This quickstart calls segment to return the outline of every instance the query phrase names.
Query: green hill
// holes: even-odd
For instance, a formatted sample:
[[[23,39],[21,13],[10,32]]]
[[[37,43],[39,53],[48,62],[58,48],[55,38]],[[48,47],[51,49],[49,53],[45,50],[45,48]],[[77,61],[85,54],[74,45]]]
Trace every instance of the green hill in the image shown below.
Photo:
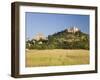
[[[48,36],[48,42],[49,40],[50,44],[54,44],[58,46],[55,47],[60,48],[67,49],[65,48],[70,49],[78,49],[76,48],[81,49],[89,49],[89,35],[80,31],[79,31],[75,33],[71,33],[67,31],[67,28],[66,30],[56,33],[52,35]]]
[[[76,33],[70,32],[69,33],[67,29],[64,30],[59,32],[58,32],[48,36],[47,39],[47,40],[40,39],[39,41],[34,40],[34,39],[30,40],[29,39],[26,43],[26,48],[33,49],[89,49],[89,35],[80,31],[74,32]]]

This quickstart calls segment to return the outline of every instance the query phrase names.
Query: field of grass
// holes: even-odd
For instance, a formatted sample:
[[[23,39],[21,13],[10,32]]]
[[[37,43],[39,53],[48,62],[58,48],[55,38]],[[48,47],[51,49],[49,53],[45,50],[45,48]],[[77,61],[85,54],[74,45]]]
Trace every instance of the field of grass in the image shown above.
[[[63,65],[61,66],[66,65],[74,65],[85,64],[89,64],[89,50],[77,50],[63,49],[53,49],[51,50],[26,50],[26,67],[30,67],[43,66],[60,66]]]

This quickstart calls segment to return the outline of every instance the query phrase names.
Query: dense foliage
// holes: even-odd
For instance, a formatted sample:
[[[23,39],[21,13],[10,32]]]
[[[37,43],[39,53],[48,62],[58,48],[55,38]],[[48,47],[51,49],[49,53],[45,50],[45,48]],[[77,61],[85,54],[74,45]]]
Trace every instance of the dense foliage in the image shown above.
[[[80,31],[79,31],[75,33],[69,33],[67,30],[66,28],[66,30],[59,32],[52,34],[54,35],[49,35],[47,40],[40,39],[39,41],[34,40],[34,39],[26,41],[26,48],[31,49],[89,49],[89,35]]]

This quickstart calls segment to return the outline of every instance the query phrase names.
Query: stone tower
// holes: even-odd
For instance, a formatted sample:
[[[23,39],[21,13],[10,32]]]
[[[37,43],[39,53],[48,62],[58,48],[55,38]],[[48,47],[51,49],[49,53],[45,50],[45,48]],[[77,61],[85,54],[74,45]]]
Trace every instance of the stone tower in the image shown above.
[[[37,33],[34,38],[34,39],[38,41],[42,39],[42,40],[46,40],[46,37],[42,34],[44,33]]]

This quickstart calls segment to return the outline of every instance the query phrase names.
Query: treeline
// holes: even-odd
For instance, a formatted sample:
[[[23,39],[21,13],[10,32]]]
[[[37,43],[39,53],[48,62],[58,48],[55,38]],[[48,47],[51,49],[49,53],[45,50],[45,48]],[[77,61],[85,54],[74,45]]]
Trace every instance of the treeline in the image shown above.
[[[70,33],[65,30],[60,32],[59,32],[52,35],[50,35],[48,36],[48,40],[44,40],[42,39],[38,40],[38,41],[33,39],[31,40],[26,41],[26,48],[31,49],[89,49],[89,35],[82,32]]]

